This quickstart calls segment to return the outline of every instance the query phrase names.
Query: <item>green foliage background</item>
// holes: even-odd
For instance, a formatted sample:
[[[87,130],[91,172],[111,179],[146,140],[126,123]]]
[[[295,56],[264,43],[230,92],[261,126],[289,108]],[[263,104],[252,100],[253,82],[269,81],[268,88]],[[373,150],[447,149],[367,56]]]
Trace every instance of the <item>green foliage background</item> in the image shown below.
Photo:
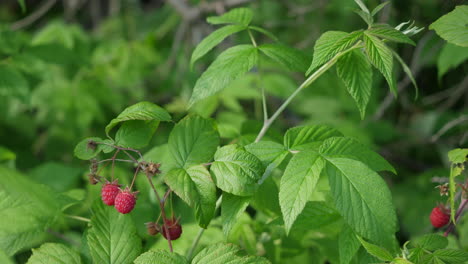
[[[360,17],[353,13],[355,2],[347,0],[314,1],[298,0],[273,0],[239,1],[254,10],[253,23],[271,31],[282,43],[299,49],[298,62],[289,68],[278,66],[273,58],[258,57],[260,66],[216,95],[203,97],[190,108],[190,99],[197,80],[220,52],[234,45],[250,42],[246,31],[227,38],[202,58],[191,57],[196,45],[217,27],[205,23],[206,17],[232,8],[229,4],[217,5],[212,1],[187,1],[196,14],[183,13],[175,1],[127,0],[54,2],[49,10],[31,23],[23,22],[49,1],[7,1],[0,2],[0,199],[0,207],[5,216],[0,217],[0,262],[13,254],[12,262],[26,263],[32,250],[45,242],[67,244],[66,250],[55,244],[43,244],[37,251],[46,253],[61,250],[67,251],[67,263],[89,262],[97,252],[86,252],[87,244],[100,243],[92,239],[94,230],[83,233],[87,225],[66,215],[79,215],[93,219],[94,202],[99,196],[99,186],[89,186],[86,177],[88,164],[74,158],[73,148],[82,138],[94,136],[105,138],[107,132],[116,132],[103,128],[125,108],[142,100],[165,107],[176,122],[190,113],[215,119],[223,146],[233,141],[242,147],[253,141],[262,125],[261,85],[265,88],[270,106],[276,109],[304,79],[303,74],[312,60],[314,42],[326,31],[336,30],[349,32],[367,27]],[[330,125],[347,136],[358,140],[384,156],[399,174],[381,173],[392,192],[399,225],[397,237],[401,244],[433,231],[428,216],[437,201],[446,202],[434,187],[450,174],[447,153],[450,149],[468,146],[468,48],[449,44],[428,26],[464,1],[418,0],[394,0],[377,15],[377,20],[392,25],[411,20],[425,29],[413,38],[417,46],[390,44],[409,66],[419,87],[418,97],[402,68],[395,70],[398,99],[392,96],[385,79],[374,70],[372,88],[364,118],[339,77],[353,69],[336,69],[326,73],[298,96],[268,132],[265,139],[283,143],[282,135],[289,127],[316,124]],[[280,177],[273,172],[273,179],[267,180],[236,223],[230,223],[231,232],[218,228],[227,220],[215,219],[200,241],[202,247],[225,240],[222,232],[229,233],[227,241],[236,243],[248,254],[265,256],[275,263],[340,263],[338,245],[347,233],[337,234],[343,223],[333,208],[322,202],[308,202],[293,226],[289,226],[291,236],[285,239],[276,222],[265,224],[264,218],[281,212],[278,197],[264,198],[278,191],[275,182]],[[119,226],[133,220],[137,230],[123,230],[136,243],[134,257],[150,249],[166,249],[166,241],[146,235],[144,224],[159,213],[145,179],[138,179],[136,185],[141,194],[132,219],[113,219]],[[178,128],[171,122],[161,122],[155,135],[143,152],[146,159],[162,163],[162,173],[187,174],[191,160],[171,160],[170,152],[171,144],[177,144],[183,137],[169,137],[170,130]],[[175,252],[185,255],[199,229],[192,210],[180,200],[175,200],[174,209],[181,217],[184,230],[183,237],[174,243]],[[468,218],[464,217],[457,227],[459,237],[449,236],[449,248],[468,248]],[[115,171],[124,184],[132,179],[132,167],[121,165]],[[187,120],[208,131],[211,125],[193,118]],[[258,42],[271,43],[267,35],[253,31]],[[369,7],[376,7],[380,1],[365,1]],[[238,186],[236,196],[250,192]],[[22,235],[14,238],[17,244],[8,242],[13,233]],[[238,212],[228,212],[220,218],[227,219]],[[186,202],[200,199],[187,194]],[[455,127],[444,128],[455,120],[459,121]],[[47,230],[38,230],[35,226],[45,224]],[[273,241],[280,237],[284,239],[280,246]],[[210,161],[196,156],[197,163]],[[206,85],[219,85],[208,78]],[[213,197],[204,197],[208,203],[214,203]],[[343,159],[336,163],[351,166]],[[228,32],[240,31],[234,25]],[[286,166],[279,161],[278,167],[285,170]],[[318,181],[317,189],[326,184]],[[12,221],[19,221],[20,225],[11,225]],[[199,142],[203,147],[211,142]],[[16,189],[5,189],[13,184]],[[289,171],[293,177],[298,171]],[[15,201],[15,208],[8,207]]]

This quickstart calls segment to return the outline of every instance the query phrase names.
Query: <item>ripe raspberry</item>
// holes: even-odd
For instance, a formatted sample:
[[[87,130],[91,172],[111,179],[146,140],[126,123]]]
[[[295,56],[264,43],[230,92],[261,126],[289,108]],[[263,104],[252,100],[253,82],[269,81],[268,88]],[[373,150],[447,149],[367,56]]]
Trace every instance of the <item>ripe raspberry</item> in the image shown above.
[[[165,227],[167,227],[169,235],[170,235],[170,240],[176,240],[180,237],[182,232],[182,228],[181,226],[176,219],[166,219],[165,223],[163,227],[161,227],[161,232],[164,238],[169,239],[169,236],[167,236],[166,229]]]
[[[132,193],[128,187],[124,190],[119,192],[117,196],[115,198],[115,207],[117,211],[123,214],[125,214],[130,213],[133,209],[136,203],[136,193]]]
[[[103,186],[101,192],[101,196],[104,203],[111,206],[112,205],[114,205],[114,202],[116,197],[120,191],[120,184],[119,186],[116,179],[115,181],[111,182],[106,182]]]
[[[433,209],[430,215],[430,220],[432,225],[437,228],[440,228],[444,226],[448,223],[450,219],[450,215],[447,209],[442,206],[438,206],[434,208]]]

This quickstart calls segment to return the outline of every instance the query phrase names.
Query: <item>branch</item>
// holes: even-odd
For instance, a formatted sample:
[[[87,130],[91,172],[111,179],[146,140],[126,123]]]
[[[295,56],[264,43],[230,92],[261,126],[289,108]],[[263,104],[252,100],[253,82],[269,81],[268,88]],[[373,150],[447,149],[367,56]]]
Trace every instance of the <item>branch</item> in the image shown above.
[[[437,141],[442,135],[452,128],[464,122],[468,121],[468,115],[463,115],[447,123],[435,134],[431,137],[431,142],[433,143]]]
[[[192,21],[198,19],[203,13],[207,13],[215,11],[223,10],[227,8],[244,4],[249,2],[252,0],[226,0],[211,2],[205,2],[195,7],[190,6],[186,1],[182,0],[166,0],[168,4],[169,4],[182,16],[184,20],[188,21]]]
[[[49,0],[46,2],[35,11],[28,16],[22,19],[15,22],[10,26],[11,30],[18,30],[22,28],[26,27],[32,24],[40,18],[50,10],[54,5],[57,1],[58,0]]]

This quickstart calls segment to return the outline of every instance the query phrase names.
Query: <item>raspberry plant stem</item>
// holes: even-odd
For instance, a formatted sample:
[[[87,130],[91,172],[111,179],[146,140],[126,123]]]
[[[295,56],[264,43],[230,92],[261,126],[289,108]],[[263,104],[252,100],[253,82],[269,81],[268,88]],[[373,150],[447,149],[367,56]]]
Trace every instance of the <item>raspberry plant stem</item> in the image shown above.
[[[337,54],[331,59],[317,70],[304,81],[286,100],[275,112],[270,118],[266,119],[255,141],[255,142],[259,142],[264,136],[272,124],[286,108],[290,103],[302,90],[310,85],[324,73],[334,65],[340,57],[349,52],[355,49],[362,47],[362,43],[359,42],[350,48]]]
[[[457,210],[455,217],[455,222],[458,222],[459,218],[460,218],[463,211],[465,207],[468,203],[468,199],[462,199],[462,200]],[[455,223],[451,222],[450,223],[447,229],[444,233],[445,238],[446,237],[453,231],[455,227]]]

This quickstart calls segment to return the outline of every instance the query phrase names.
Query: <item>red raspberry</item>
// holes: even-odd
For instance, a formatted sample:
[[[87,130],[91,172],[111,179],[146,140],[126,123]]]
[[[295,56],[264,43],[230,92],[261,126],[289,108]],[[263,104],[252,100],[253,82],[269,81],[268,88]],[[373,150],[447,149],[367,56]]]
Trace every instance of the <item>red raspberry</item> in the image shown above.
[[[125,214],[130,213],[133,209],[136,203],[136,193],[132,193],[128,187],[124,190],[119,192],[115,199],[115,207],[117,211],[123,214]]]
[[[432,225],[437,228],[440,228],[444,226],[449,223],[450,218],[450,214],[447,209],[442,206],[434,207],[430,215],[430,220]]]
[[[182,232],[182,228],[181,226],[176,219],[166,219],[165,224],[162,228],[161,226],[161,232],[164,238],[165,238],[168,240],[169,240],[169,236],[167,236],[166,230],[166,226],[167,227],[169,235],[170,235],[170,240],[176,240],[180,237]]]
[[[104,203],[110,206],[113,205],[116,197],[120,191],[120,185],[117,184],[117,180],[116,180],[112,182],[106,182],[103,186],[101,192],[101,196]]]

